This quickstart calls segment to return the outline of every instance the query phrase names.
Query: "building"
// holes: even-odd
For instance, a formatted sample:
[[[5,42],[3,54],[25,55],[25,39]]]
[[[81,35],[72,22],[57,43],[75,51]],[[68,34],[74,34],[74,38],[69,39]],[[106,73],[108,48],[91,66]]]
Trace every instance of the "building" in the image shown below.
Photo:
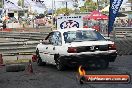
[[[12,10],[14,9],[6,11],[6,15],[8,15],[10,17],[15,17],[17,19],[22,16],[28,17],[28,9],[26,8],[22,9],[20,9],[18,10],[19,9],[14,10],[16,9]]]

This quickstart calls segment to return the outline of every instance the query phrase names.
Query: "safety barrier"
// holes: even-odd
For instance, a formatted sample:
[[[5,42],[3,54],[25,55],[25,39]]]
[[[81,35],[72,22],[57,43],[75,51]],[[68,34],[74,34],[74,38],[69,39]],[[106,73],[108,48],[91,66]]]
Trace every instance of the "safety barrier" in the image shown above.
[[[0,43],[0,54],[1,52],[4,56],[21,55],[25,55],[34,54],[35,52],[36,47],[40,40],[44,39],[47,35],[49,33],[34,32],[0,32],[0,37],[2,41]],[[7,40],[6,41],[6,42],[3,41]]]
[[[116,43],[117,47],[117,51],[119,55],[132,55],[132,27],[115,27],[113,33],[113,41]]]
[[[116,38],[118,37],[119,39],[119,37],[122,38],[127,36],[128,37],[127,35],[132,35],[132,27],[115,27],[113,33],[113,37]],[[132,36],[128,36],[131,37],[132,37]]]

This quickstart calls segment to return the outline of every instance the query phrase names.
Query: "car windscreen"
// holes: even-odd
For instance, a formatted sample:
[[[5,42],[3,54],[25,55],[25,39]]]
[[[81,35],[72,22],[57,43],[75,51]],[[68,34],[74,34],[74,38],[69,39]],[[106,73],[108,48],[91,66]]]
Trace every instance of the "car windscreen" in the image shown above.
[[[89,41],[105,41],[105,39],[100,33],[95,30],[79,30],[75,31],[68,31],[63,33],[64,37],[64,41],[67,43],[76,42]]]

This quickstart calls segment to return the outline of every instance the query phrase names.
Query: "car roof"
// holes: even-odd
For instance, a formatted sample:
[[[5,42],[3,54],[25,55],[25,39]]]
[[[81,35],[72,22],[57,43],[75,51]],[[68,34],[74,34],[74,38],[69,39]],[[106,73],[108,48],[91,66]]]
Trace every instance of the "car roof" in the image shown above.
[[[92,28],[67,28],[65,29],[60,29],[54,30],[52,31],[56,31],[65,32],[70,31],[83,30],[96,30]]]

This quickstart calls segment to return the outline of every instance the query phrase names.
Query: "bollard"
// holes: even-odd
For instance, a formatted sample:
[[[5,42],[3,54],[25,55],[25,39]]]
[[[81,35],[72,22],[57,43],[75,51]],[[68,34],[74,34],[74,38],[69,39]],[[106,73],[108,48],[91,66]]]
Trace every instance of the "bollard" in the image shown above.
[[[2,53],[1,55],[0,53],[0,66],[5,66],[3,63]]]

